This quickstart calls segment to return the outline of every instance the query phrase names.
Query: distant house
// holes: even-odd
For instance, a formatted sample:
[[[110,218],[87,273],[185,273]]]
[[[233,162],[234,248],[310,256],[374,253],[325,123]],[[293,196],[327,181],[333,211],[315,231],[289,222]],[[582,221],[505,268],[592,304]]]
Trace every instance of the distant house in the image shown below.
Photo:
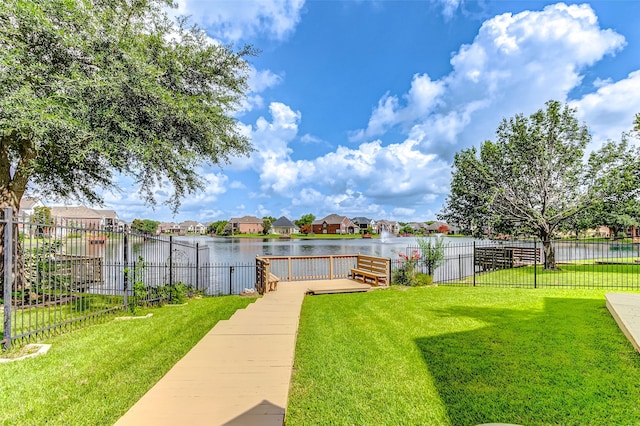
[[[55,206],[51,208],[51,217],[57,225],[62,226],[95,229],[100,229],[114,231],[122,230],[125,223],[120,221],[117,214],[114,210],[108,210],[94,209],[83,206]]]
[[[427,225],[423,222],[411,222],[407,224],[413,231],[413,233],[418,233],[425,232],[426,227]]]
[[[375,220],[370,219],[365,217],[356,217],[350,220],[359,227],[360,231],[360,233],[366,233],[367,229],[371,228],[373,231],[375,228],[375,224],[376,224]]]
[[[446,234],[450,231],[450,228],[446,223],[437,221],[428,225],[424,228],[425,232],[429,234],[441,233]]]
[[[161,234],[178,234],[182,231],[180,225],[173,222],[162,222],[158,225],[158,229],[157,232]]]
[[[263,220],[254,216],[244,216],[240,218],[231,218],[228,225],[231,233],[248,233],[255,234],[263,232]]]
[[[376,233],[381,234],[385,232],[395,235],[399,234],[400,230],[400,226],[398,222],[394,221],[382,220],[377,220],[374,229]]]
[[[20,199],[20,204],[18,214],[18,218],[21,220],[29,220],[32,216],[34,214],[35,208],[39,207],[43,207],[45,206],[41,200],[35,197],[23,196],[21,200]]]
[[[312,224],[312,232],[316,234],[356,234],[359,227],[351,221],[348,217],[335,214],[331,214],[322,219],[314,221]]]
[[[206,226],[201,223],[194,221],[185,221],[179,224],[180,229],[180,233],[184,233],[184,234],[188,233],[205,234],[207,229]]]
[[[283,216],[272,223],[272,230],[274,234],[288,235],[300,232],[299,231],[298,227],[290,220],[284,216]]]

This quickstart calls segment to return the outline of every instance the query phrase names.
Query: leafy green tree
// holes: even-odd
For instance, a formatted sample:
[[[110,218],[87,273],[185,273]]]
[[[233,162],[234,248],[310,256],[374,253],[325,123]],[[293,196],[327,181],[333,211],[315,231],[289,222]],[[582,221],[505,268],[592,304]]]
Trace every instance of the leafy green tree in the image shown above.
[[[131,225],[131,229],[137,232],[144,234],[155,234],[158,229],[160,222],[148,219],[134,219]]]
[[[48,233],[49,229],[53,224],[53,219],[51,215],[51,208],[44,206],[39,206],[34,208],[34,212],[31,221],[36,224],[36,236],[43,236]]]
[[[232,157],[248,154],[253,148],[240,130],[234,117],[247,89],[247,56],[255,54],[249,46],[235,52],[229,47],[211,42],[201,29],[187,24],[186,20],[172,21],[166,11],[172,0],[21,0],[0,2],[0,209],[11,207],[16,214],[23,194],[30,185],[37,187],[41,195],[97,203],[101,202],[101,190],[118,190],[116,174],[131,176],[139,187],[141,197],[150,204],[155,204],[154,190],[158,183],[168,181],[173,189],[167,202],[176,211],[184,196],[204,186],[197,168],[201,163],[224,164]],[[0,239],[5,230],[0,227]]]
[[[167,179],[174,188],[168,203],[176,210],[182,197],[202,187],[203,182],[196,168],[200,163],[223,164],[232,156],[247,154],[251,149],[249,141],[239,130],[233,115],[246,91],[247,65],[245,57],[253,53],[251,47],[234,52],[231,48],[211,42],[200,28],[187,25],[185,21],[172,22],[165,11],[171,0],[122,1],[118,0],[21,0],[0,3],[0,178],[0,208],[10,207],[17,212],[22,195],[30,184],[37,186],[41,194],[101,202],[100,189],[116,189],[115,173],[133,176],[145,201],[155,203],[154,186]]]
[[[621,189],[619,176],[615,174],[617,163],[609,151],[617,144],[612,144],[591,155],[588,161],[584,161],[585,149],[590,141],[590,136],[586,126],[578,123],[574,110],[555,101],[548,101],[546,107],[527,117],[518,115],[508,120],[504,119],[497,130],[495,142],[485,141],[477,152],[476,148],[465,149],[455,155],[450,194],[439,218],[450,223],[456,223],[473,230],[476,235],[489,232],[512,232],[516,226],[529,230],[542,240],[545,257],[545,269],[556,269],[555,255],[551,241],[552,236],[568,221],[601,200],[611,200],[611,194],[627,197]]]
[[[224,235],[226,234],[225,229],[226,227],[229,222],[226,220],[221,220],[210,223],[208,226],[207,231],[208,234]]]
[[[309,213],[310,214],[301,215],[303,216],[299,219],[294,221],[295,224],[300,228],[301,228],[306,225],[311,225],[315,219],[315,217],[313,214]]]
[[[270,233],[271,227],[272,225],[277,219],[271,216],[265,216],[263,219],[263,228],[262,232],[264,236]]]
[[[444,238],[440,237],[417,237],[416,239],[420,249],[420,255],[419,263],[423,265],[426,268],[428,276],[433,277],[436,269],[444,263],[445,259],[445,247]]]

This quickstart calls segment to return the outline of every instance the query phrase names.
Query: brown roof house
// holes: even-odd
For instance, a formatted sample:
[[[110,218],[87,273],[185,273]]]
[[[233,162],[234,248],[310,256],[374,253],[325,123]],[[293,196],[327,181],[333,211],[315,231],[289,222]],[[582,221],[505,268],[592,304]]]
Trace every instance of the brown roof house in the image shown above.
[[[179,234],[181,231],[181,227],[180,225],[173,222],[162,222],[158,225],[158,229],[157,233],[162,234]]]
[[[358,225],[354,224],[348,217],[335,214],[331,214],[322,219],[312,222],[312,232],[316,234],[354,234],[359,229]]]
[[[248,233],[255,234],[263,232],[263,220],[254,216],[246,216],[239,218],[230,218],[229,225],[231,229],[231,233]]]
[[[51,208],[51,216],[56,224],[60,226],[109,230],[113,231],[122,230],[123,222],[120,221],[117,214],[114,210],[106,210],[94,209],[83,206],[55,206]]]

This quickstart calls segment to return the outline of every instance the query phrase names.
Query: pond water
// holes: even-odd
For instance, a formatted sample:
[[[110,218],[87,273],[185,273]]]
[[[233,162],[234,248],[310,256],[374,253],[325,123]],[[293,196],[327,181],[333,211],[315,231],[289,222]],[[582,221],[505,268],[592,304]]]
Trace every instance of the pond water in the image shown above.
[[[398,253],[405,253],[406,249],[417,245],[416,239],[411,237],[392,237],[369,239],[293,239],[289,240],[271,239],[225,238],[198,237],[176,237],[176,241],[182,241],[206,246],[209,250],[209,263],[239,263],[254,262],[256,256],[303,256],[349,254],[364,254],[392,258],[397,258]],[[450,245],[471,244],[474,239],[466,238],[450,238],[444,237],[445,243]]]

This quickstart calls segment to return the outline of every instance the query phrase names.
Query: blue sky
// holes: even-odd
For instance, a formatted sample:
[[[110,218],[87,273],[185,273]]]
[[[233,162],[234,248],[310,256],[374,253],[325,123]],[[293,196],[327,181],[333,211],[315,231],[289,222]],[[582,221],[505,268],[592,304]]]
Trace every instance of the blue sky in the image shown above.
[[[441,0],[388,1],[230,0],[179,0],[176,14],[187,15],[206,30],[211,39],[240,46],[248,43],[261,50],[260,56],[251,59],[251,90],[236,117],[257,150],[248,158],[235,158],[225,167],[202,167],[201,172],[207,183],[206,189],[186,199],[177,215],[161,204],[154,209],[144,205],[130,181],[121,179],[122,194],[105,194],[105,207],[116,209],[122,219],[195,220],[205,222],[247,215],[297,218],[310,212],[319,218],[331,213],[401,221],[434,220],[448,193],[452,158],[457,151],[492,139],[501,119],[520,113],[530,114],[550,99],[571,103],[592,132],[594,149],[607,139],[619,140],[621,133],[631,129],[634,115],[640,112],[640,1],[609,0],[586,3],[559,3],[535,1]],[[155,190],[159,201],[166,199],[168,186]]]

